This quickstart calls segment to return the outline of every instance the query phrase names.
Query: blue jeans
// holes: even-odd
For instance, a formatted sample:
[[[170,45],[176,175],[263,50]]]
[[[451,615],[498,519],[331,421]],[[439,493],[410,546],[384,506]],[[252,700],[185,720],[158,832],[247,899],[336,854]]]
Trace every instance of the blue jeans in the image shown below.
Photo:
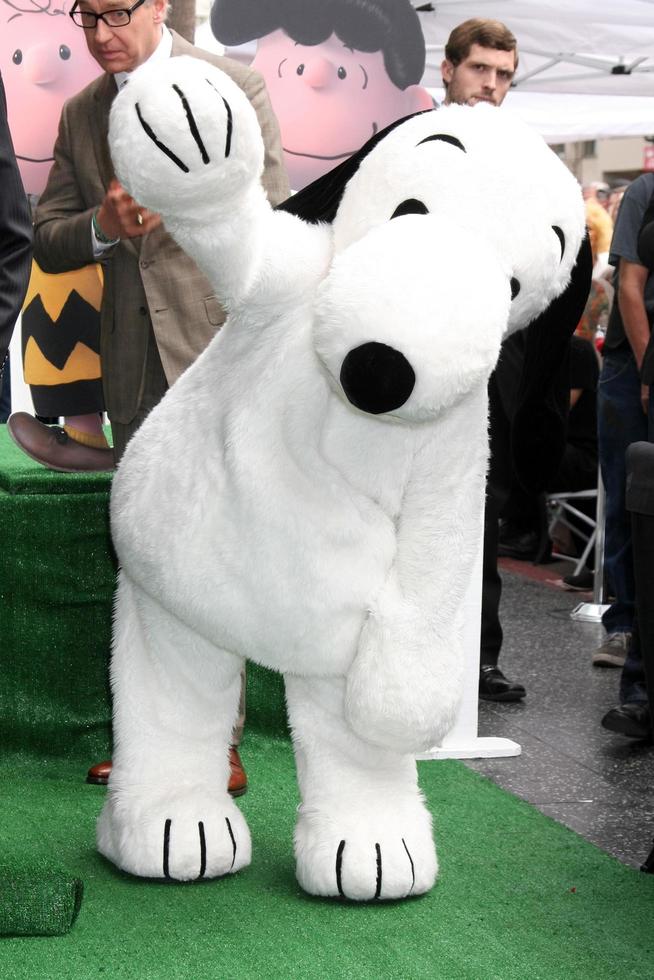
[[[621,672],[619,688],[619,698],[620,704],[633,703],[648,704],[648,696],[645,673],[645,669],[640,646],[640,637],[636,621],[634,621],[635,628],[633,633],[631,646]]]
[[[605,492],[605,541],[604,564],[609,583],[616,600],[604,613],[602,621],[607,633],[632,632],[635,608],[635,589],[631,543],[631,520],[625,504],[626,478],[626,452],[630,443],[648,439],[648,418],[643,411],[640,398],[641,384],[633,354],[630,348],[605,352],[598,388],[598,447],[600,466]]]
[[[645,669],[642,652],[640,631],[638,627],[638,617],[636,616],[634,621],[635,627],[632,638],[632,643],[621,673],[620,686],[620,704],[631,703],[648,704],[648,694]],[[650,386],[648,409],[649,441],[654,443],[654,386]],[[651,595],[651,591],[645,594]]]

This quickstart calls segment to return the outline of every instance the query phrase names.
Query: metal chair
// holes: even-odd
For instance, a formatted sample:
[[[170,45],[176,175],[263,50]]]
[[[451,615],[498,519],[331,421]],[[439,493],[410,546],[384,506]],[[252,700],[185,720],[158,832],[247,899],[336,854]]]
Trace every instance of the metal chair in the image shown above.
[[[568,528],[572,535],[584,545],[580,557],[557,553],[557,558],[573,562],[575,566],[572,574],[577,575],[586,567],[587,560],[595,546],[597,534],[597,521],[577,508],[574,504],[586,500],[597,500],[598,494],[597,489],[583,491],[551,493],[546,495],[546,505],[548,516],[548,532],[551,539],[557,524],[561,524]],[[575,521],[571,521],[571,517],[575,517]]]
[[[549,514],[550,535],[557,521],[561,521],[570,529],[571,533],[583,540],[584,545],[581,557],[562,555],[556,556],[575,563],[574,574],[579,574],[592,550],[594,551],[593,602],[580,602],[570,614],[572,620],[590,622],[601,622],[602,616],[608,607],[604,602],[604,541],[605,497],[601,474],[598,469],[597,489],[566,493],[554,493],[546,495],[546,504]],[[585,499],[596,499],[596,515],[594,520],[575,507],[575,503]],[[569,521],[572,514],[581,524],[573,524]]]

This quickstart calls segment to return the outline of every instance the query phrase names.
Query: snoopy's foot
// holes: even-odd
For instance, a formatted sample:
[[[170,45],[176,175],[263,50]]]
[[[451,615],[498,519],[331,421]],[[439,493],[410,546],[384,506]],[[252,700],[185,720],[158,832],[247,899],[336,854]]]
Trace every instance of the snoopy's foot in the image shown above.
[[[110,791],[97,825],[97,843],[99,851],[121,869],[138,876],[169,879],[182,881],[216,877],[235,872],[251,862],[251,841],[248,826],[241,812],[226,793],[213,793],[200,789],[154,796],[123,789],[119,793]]]
[[[404,809],[402,813],[379,810],[363,813],[353,809],[345,814],[306,805],[301,806],[295,833],[296,874],[300,884],[309,894],[340,897],[358,901],[399,899],[422,894],[433,886],[437,873],[437,862],[429,815],[420,802],[411,810]]]

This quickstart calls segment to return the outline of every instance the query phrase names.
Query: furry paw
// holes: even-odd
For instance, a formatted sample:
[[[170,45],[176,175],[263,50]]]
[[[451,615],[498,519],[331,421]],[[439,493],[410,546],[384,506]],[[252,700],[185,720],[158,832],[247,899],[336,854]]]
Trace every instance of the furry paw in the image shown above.
[[[255,112],[245,95],[227,75],[199,58],[176,57],[138,69],[113,103],[110,119],[109,142],[116,172],[121,182],[139,203],[171,219],[177,211],[189,220],[206,215],[207,201],[234,205],[233,197],[244,186],[255,181],[263,166],[263,144]]]
[[[455,721],[462,690],[462,658],[459,641],[454,638],[446,649],[436,644],[433,633],[420,617],[408,616],[406,620],[391,621],[369,618],[361,635],[359,651],[346,678],[345,714],[350,727],[363,740],[385,749],[413,755],[441,742]]]
[[[182,797],[147,798],[128,791],[110,792],[97,824],[97,844],[99,851],[121,869],[137,876],[171,879],[181,881],[216,877],[235,872],[251,862],[251,841],[248,827],[243,816],[229,796],[203,792],[189,793]]]
[[[301,886],[310,894],[339,897],[359,901],[400,899],[427,892],[434,884],[437,873],[437,862],[429,814],[420,803],[412,813],[401,818],[396,814],[378,812],[361,815],[352,810],[345,819],[337,819],[327,811],[301,805],[295,835],[296,875]]]

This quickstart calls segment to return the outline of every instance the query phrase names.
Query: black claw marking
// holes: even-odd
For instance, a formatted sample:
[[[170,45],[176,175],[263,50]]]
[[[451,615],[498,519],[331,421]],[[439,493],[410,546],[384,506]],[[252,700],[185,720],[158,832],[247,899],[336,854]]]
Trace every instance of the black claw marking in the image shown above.
[[[169,871],[169,858],[170,836],[172,821],[170,818],[165,821],[163,847],[163,872],[164,878],[169,879],[171,878]]]
[[[201,820],[198,824],[200,843],[200,852],[201,858],[200,871],[197,879],[202,879],[206,871],[206,842],[203,822]]]
[[[138,118],[144,130],[148,136],[163,153],[167,156],[185,173],[189,173],[189,168],[162,142],[158,139],[152,128],[143,117],[138,102],[135,107]]]
[[[411,855],[404,839],[402,839],[402,842],[408,857],[411,865],[412,877],[412,884],[410,889],[409,894],[412,892],[415,884],[415,872],[414,863]]]
[[[229,157],[231,148],[231,144],[233,127],[233,120],[231,108],[228,102],[218,91],[209,79],[206,79],[207,82],[221,98],[225,107],[227,115],[226,140],[225,147],[225,158]]]
[[[230,837],[232,842],[233,852],[233,856],[232,863],[229,869],[233,868],[235,861],[237,847],[235,839],[229,818],[225,818]]]
[[[190,131],[200,151],[201,157],[204,164],[208,164],[210,159],[204,145],[189,103],[182,90],[177,85],[173,84],[172,87],[181,100],[187,119]]]
[[[376,856],[377,872],[376,889],[374,899],[379,899],[381,893],[382,883],[382,863],[381,848],[379,843],[375,843]]]
[[[339,895],[343,898],[345,897],[342,887],[342,867],[343,853],[345,846],[345,840],[341,840],[337,849],[336,862],[336,882]]]
[[[233,126],[231,109],[227,101],[223,96],[223,102],[225,106],[227,114],[226,142],[225,145],[225,158],[229,157],[231,148],[232,132]]]

